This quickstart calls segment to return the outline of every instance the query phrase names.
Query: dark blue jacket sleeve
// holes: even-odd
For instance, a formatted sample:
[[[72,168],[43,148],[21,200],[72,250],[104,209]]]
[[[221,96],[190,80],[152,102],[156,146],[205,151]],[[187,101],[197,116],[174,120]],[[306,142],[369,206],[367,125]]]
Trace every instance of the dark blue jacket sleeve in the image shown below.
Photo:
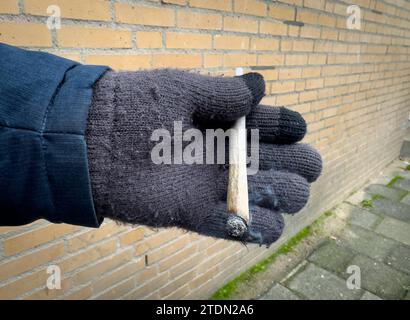
[[[92,98],[92,86],[108,68],[103,66],[87,66],[43,52],[27,51],[0,43],[0,225],[19,225],[29,223],[39,218],[43,218],[55,223],[66,223],[97,228],[102,223],[102,218],[96,216],[93,204],[88,167],[85,135],[88,113]]]

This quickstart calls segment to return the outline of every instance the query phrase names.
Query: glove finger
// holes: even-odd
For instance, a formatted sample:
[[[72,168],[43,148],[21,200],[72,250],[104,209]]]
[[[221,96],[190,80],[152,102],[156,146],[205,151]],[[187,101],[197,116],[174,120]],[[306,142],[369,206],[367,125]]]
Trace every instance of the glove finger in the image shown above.
[[[269,209],[287,213],[295,213],[301,210],[305,206],[308,201],[310,192],[310,184],[302,177],[296,174],[287,172],[272,170],[267,171],[261,171],[257,174],[252,176],[248,176],[249,199],[251,203]]]
[[[277,240],[282,234],[284,226],[284,220],[281,214],[258,206],[250,206],[250,216],[248,226],[248,231],[240,238],[236,238],[229,235],[227,227],[228,218],[232,215],[227,213],[227,207],[225,202],[219,202],[215,207],[210,210],[207,214],[200,217],[195,231],[201,234],[214,237],[253,243],[269,245]]]
[[[236,77],[212,77],[189,73],[184,84],[187,89],[188,96],[188,101],[191,101],[195,106],[195,112],[194,117],[199,123],[206,124],[217,122],[230,122],[248,114],[260,101],[265,93],[265,83],[263,77],[257,73],[250,73]]]
[[[285,143],[287,144],[297,142],[303,139],[306,133],[306,123],[302,116],[297,112],[288,109],[283,107],[275,107],[260,105],[252,109],[251,113],[246,117],[247,128],[252,129],[259,129],[260,140],[262,141],[274,143]]]
[[[298,174],[303,177],[309,182],[315,181],[321,173],[322,169],[322,159],[319,153],[307,144],[276,145],[261,143],[259,146],[259,168],[262,170],[268,170],[285,171]]]

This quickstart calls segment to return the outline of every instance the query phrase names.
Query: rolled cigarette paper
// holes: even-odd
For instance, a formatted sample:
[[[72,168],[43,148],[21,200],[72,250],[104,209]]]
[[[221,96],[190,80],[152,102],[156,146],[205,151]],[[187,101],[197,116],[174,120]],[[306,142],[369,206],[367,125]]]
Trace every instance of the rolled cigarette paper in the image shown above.
[[[229,171],[228,192],[227,197],[227,209],[229,216],[227,223],[227,231],[230,236],[237,237],[241,237],[248,231],[249,215],[248,190],[246,161],[247,151],[246,118],[247,117],[240,117],[234,124],[229,141],[229,154],[230,158]],[[243,71],[242,68],[236,68],[236,75],[242,75]]]

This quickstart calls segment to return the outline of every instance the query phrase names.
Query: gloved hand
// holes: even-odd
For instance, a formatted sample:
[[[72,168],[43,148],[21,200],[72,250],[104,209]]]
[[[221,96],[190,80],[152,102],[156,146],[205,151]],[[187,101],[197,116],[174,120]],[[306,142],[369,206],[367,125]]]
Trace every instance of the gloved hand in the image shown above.
[[[120,73],[108,72],[98,82],[95,87],[86,136],[87,140],[92,191],[97,214],[122,222],[160,227],[170,227],[175,226],[210,236],[269,245],[280,237],[284,226],[282,212],[294,213],[302,209],[308,200],[310,183],[317,179],[322,169],[321,157],[316,151],[304,144],[294,144],[303,138],[306,132],[306,123],[300,114],[286,109],[258,105],[264,94],[265,88],[263,77],[255,72],[238,77],[212,77],[176,70],[163,69],[150,71]],[[248,231],[242,238],[231,238],[226,230],[227,214],[226,205],[228,166],[217,164],[154,164],[151,158],[151,149],[159,142],[151,141],[153,130],[164,128],[173,133],[174,121],[181,121],[183,131],[192,128],[202,129],[220,127],[228,128],[234,120],[247,114],[247,128],[259,129],[260,140],[259,153],[259,173],[248,176],[249,197],[251,201]]]

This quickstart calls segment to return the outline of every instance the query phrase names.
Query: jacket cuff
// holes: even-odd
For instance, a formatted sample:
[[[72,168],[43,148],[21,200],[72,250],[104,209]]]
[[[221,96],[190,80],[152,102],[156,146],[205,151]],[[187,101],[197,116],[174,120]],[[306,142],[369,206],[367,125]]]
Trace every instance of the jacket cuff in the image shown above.
[[[109,67],[99,66],[77,65],[67,71],[46,112],[43,135],[43,143],[44,157],[52,199],[54,215],[46,218],[53,222],[61,222],[90,227],[99,227],[104,218],[97,216],[94,207],[90,179],[85,136],[88,114],[92,99],[92,88],[95,82],[107,71]],[[57,219],[60,221],[52,221]]]

